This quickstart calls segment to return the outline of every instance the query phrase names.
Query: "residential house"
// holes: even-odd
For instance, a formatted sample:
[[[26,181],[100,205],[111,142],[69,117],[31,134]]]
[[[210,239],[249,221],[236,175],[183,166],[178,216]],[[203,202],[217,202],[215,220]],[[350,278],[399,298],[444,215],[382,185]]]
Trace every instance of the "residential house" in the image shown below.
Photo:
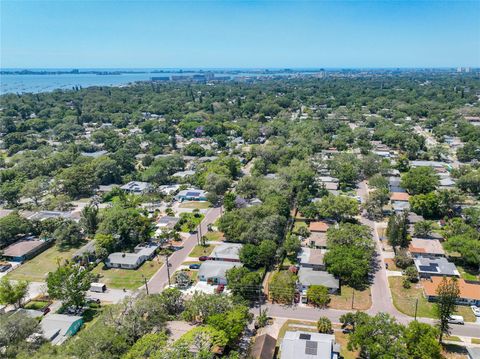
[[[85,261],[86,263],[94,261],[96,258],[95,244],[95,240],[91,240],[77,250],[72,256],[73,260],[78,261]]]
[[[327,236],[326,232],[313,232],[307,239],[307,243],[309,247],[319,249],[327,249]]]
[[[301,267],[306,268],[311,268],[318,271],[325,270],[324,257],[325,250],[310,248],[302,247],[298,256],[298,260]]]
[[[198,273],[198,278],[200,281],[204,281],[210,284],[227,284],[226,272],[230,269],[236,267],[242,266],[242,264],[238,262],[224,261],[215,261],[207,260],[201,264]]]
[[[325,271],[314,270],[313,268],[300,267],[297,274],[299,283],[299,288],[302,292],[302,297],[306,300],[306,292],[309,286],[314,285],[321,285],[327,287],[330,293],[337,293],[340,288],[340,284],[339,280],[329,273]]]
[[[172,177],[181,178],[183,179],[184,178],[195,175],[195,171],[193,170],[187,170],[183,171],[180,171],[173,174]]]
[[[255,359],[273,359],[274,357],[276,346],[276,339],[268,334],[264,334],[256,337],[253,345],[250,350],[248,358]]]
[[[153,189],[152,185],[146,182],[134,181],[132,181],[120,187],[123,190],[129,193],[134,194],[141,194],[146,193],[152,190]]]
[[[299,331],[287,331],[285,334],[280,347],[281,359],[336,359],[340,358],[340,346],[336,343],[334,335]]]
[[[176,201],[207,201],[206,192],[202,190],[192,189],[186,189],[188,190],[183,190],[178,193],[175,197]]]
[[[119,252],[111,253],[108,257],[105,262],[106,266],[110,268],[136,269],[140,266],[146,261],[152,259],[155,255],[156,251],[159,246],[156,244],[151,243],[149,244],[139,245],[135,247],[135,253],[125,253]]]
[[[437,257],[445,257],[445,252],[439,240],[435,239],[412,238],[409,244],[408,249],[413,258],[424,257],[434,258]]]
[[[166,230],[170,230],[174,229],[175,225],[180,221],[180,217],[168,216],[163,216],[156,221],[156,227],[162,231]]]
[[[480,282],[474,281],[469,281],[461,278],[457,280],[457,281],[460,292],[457,304],[462,305],[473,305],[480,306]],[[437,289],[443,279],[442,277],[436,276],[429,279],[420,281],[423,286],[425,295],[428,301],[436,301],[437,297]]]
[[[43,333],[44,338],[50,341],[55,345],[60,345],[67,339],[72,336],[76,334],[83,324],[83,318],[80,316],[73,316],[61,314],[50,314],[45,316],[40,323]]]
[[[310,222],[309,227],[310,228],[308,228],[311,233],[323,233],[327,232],[328,228],[329,228],[329,224],[323,221],[313,221],[315,222]]]
[[[461,277],[455,265],[443,257],[437,258],[419,257],[414,259],[414,264],[421,278],[429,278],[433,276]]]
[[[50,246],[54,242],[50,240],[32,239],[30,240],[21,240],[17,242],[12,244],[3,250],[2,253],[3,258],[9,261],[18,262],[22,262],[32,258],[42,252]]]
[[[181,186],[176,184],[174,185],[162,185],[158,187],[159,192],[166,195],[172,195],[178,191],[180,187]]]
[[[222,243],[224,244],[217,245],[209,256],[209,260],[219,261],[234,262],[240,262],[239,253],[243,245],[238,243]]]
[[[401,181],[401,180],[399,176],[392,176],[390,177],[389,178],[389,188],[390,192],[401,192],[405,193],[407,191],[400,185]]]
[[[410,197],[408,193],[400,192],[392,192],[390,198],[390,200],[392,204],[393,210],[396,212],[402,212],[410,209],[409,199]]]

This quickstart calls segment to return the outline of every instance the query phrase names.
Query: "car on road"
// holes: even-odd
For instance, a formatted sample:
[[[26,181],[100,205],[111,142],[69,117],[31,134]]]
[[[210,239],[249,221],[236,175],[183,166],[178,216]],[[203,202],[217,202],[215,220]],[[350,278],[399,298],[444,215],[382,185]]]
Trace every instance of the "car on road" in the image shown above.
[[[209,257],[207,256],[201,256],[197,259],[199,259],[199,261],[205,261],[209,259]]]
[[[89,304],[99,304],[101,303],[100,299],[96,298],[86,298],[86,302]]]
[[[480,317],[480,307],[479,307],[472,305],[471,308],[473,312],[476,317]]]
[[[2,272],[2,273],[7,271],[8,270],[13,266],[9,263],[3,264],[3,262],[0,266],[0,272]]]
[[[448,323],[455,324],[465,325],[464,324],[464,318],[462,316],[458,315],[453,315],[448,319]]]
[[[189,267],[189,269],[199,269],[201,265],[202,264],[190,264]]]

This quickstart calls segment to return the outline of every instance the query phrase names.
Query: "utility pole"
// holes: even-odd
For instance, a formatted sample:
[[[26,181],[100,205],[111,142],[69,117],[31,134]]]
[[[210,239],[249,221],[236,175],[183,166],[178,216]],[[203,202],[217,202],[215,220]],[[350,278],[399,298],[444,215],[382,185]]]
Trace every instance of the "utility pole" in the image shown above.
[[[147,279],[143,274],[142,276],[144,280],[146,291],[147,295],[149,295],[149,291],[148,286]]]
[[[352,289],[352,298],[351,309],[355,308],[354,307],[354,295],[355,291],[356,290]]]
[[[262,315],[261,304],[261,295],[262,291],[261,288],[262,290],[261,284],[258,291],[259,310],[259,315]]]
[[[170,265],[168,260],[168,256],[167,254],[166,259],[167,273],[168,279],[168,283],[169,287],[171,285],[170,274],[170,268],[169,270]]]
[[[417,316],[418,302],[418,298],[416,298],[415,307],[415,313],[414,318],[415,322],[417,320]]]

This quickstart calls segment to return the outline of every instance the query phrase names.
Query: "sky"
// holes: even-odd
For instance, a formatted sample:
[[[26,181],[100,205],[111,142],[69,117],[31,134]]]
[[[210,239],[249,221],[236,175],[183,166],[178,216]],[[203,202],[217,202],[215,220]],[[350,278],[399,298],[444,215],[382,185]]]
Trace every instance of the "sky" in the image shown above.
[[[5,68],[270,68],[295,68],[454,67],[463,66],[480,67],[480,1],[413,1],[226,1],[123,1],[119,0],[45,1],[0,0],[0,67]]]

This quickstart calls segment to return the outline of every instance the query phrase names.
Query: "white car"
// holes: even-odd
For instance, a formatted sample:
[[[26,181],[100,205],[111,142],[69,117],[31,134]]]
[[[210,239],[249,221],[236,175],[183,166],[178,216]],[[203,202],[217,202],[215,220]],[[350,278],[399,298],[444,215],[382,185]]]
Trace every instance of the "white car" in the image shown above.
[[[452,324],[459,324],[464,325],[464,318],[461,316],[457,315],[453,315],[449,318],[448,322]]]
[[[475,316],[480,317],[480,307],[479,307],[472,305],[471,308]]]

